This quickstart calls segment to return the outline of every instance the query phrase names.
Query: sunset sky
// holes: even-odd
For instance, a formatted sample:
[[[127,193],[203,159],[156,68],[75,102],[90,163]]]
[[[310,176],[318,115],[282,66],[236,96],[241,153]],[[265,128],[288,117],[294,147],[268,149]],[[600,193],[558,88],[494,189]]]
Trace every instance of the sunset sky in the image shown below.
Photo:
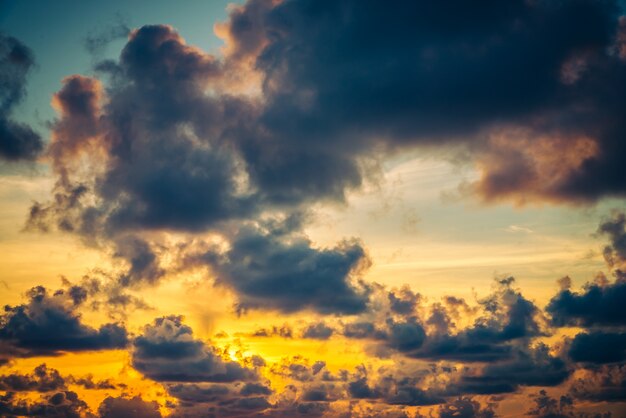
[[[626,418],[626,3],[616,0],[371,1],[367,0],[132,1],[0,0],[0,304],[0,417],[239,417]]]

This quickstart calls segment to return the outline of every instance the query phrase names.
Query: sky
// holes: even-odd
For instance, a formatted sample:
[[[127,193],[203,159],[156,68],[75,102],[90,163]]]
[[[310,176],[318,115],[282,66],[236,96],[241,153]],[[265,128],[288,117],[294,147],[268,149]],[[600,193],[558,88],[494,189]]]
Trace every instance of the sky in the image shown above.
[[[333,0],[163,1],[0,1],[0,305],[0,417],[374,417],[493,418],[497,417],[626,418],[626,49],[626,13],[623,2],[610,0],[408,1]]]

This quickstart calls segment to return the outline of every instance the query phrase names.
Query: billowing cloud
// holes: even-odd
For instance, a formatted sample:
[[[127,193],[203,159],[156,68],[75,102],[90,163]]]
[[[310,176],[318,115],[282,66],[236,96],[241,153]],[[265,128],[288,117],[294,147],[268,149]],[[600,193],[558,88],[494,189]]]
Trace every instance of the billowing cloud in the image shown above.
[[[303,332],[302,335],[303,338],[309,338],[313,339],[326,340],[331,337],[334,332],[334,329],[321,322],[309,325]]]
[[[514,392],[521,386],[556,386],[562,383],[570,376],[571,372],[564,360],[550,354],[548,346],[540,344],[536,347],[527,349],[520,349],[512,355],[512,358],[504,361],[491,363],[481,368],[470,370],[462,374],[460,380],[449,389],[453,394],[456,390],[459,394],[488,394]]]
[[[0,158],[10,161],[25,160],[33,160],[40,154],[44,146],[42,139],[39,134],[26,124],[15,121],[12,117],[12,111],[21,101],[25,94],[26,78],[34,63],[34,58],[31,50],[16,38],[0,33],[0,148]]]
[[[35,368],[32,374],[22,374],[14,373],[0,376],[0,390],[8,392],[22,392],[26,391],[47,392],[51,392],[66,389],[65,379],[61,376],[57,370],[47,368],[46,364],[42,364]]]
[[[39,400],[30,402],[16,397],[14,392],[8,392],[4,395],[0,395],[0,414],[7,417],[36,416],[46,416],[64,418],[90,418],[95,417],[90,411],[87,404],[82,400],[78,396],[75,392],[69,391],[61,391],[44,395]]]
[[[149,402],[143,400],[138,396],[132,398],[116,397],[108,397],[103,400],[98,409],[100,418],[161,418],[161,414],[159,411],[158,405],[155,401]]]
[[[28,292],[29,303],[15,306],[5,306],[5,312],[0,318],[0,341],[14,347],[22,356],[39,355],[53,355],[63,352],[115,349],[124,348],[128,342],[128,337],[125,328],[118,324],[112,323],[106,324],[97,329],[83,324],[71,297],[62,291],[51,294],[43,287],[35,287]]]
[[[157,285],[167,278],[200,268],[206,280],[233,293],[238,315],[261,309],[280,315],[304,312],[311,322],[275,327],[255,324],[256,332],[236,335],[237,361],[229,357],[233,347],[219,347],[198,338],[178,315],[157,318],[132,339],[130,365],[146,378],[161,384],[174,416],[355,416],[406,417],[425,405],[442,417],[495,417],[496,406],[467,396],[506,394],[517,396],[529,386],[554,387],[566,394],[558,403],[541,391],[528,414],[542,416],[572,414],[571,400],[624,402],[625,318],[622,302],[626,297],[622,266],[626,257],[624,214],[616,213],[598,228],[611,241],[603,253],[617,280],[599,280],[576,293],[566,279],[544,311],[514,287],[513,278],[498,279],[493,293],[473,305],[451,295],[433,303],[407,286],[391,289],[362,281],[370,262],[364,243],[350,238],[322,248],[306,235],[307,213],[323,203],[346,204],[348,193],[377,178],[380,159],[414,148],[463,149],[481,173],[478,181],[461,186],[486,200],[585,202],[626,194],[624,169],[625,99],[624,19],[616,1],[411,1],[386,4],[371,1],[253,0],[231,7],[228,21],[215,27],[226,42],[219,57],[192,46],[170,25],[150,25],[110,34],[129,36],[119,58],[97,63],[93,76],[69,75],[51,101],[59,117],[50,123],[51,140],[47,153],[55,180],[51,199],[32,205],[27,227],[76,234],[86,244],[106,252],[120,270],[52,294],[41,287],[30,292],[27,304],[6,307],[0,319],[0,347],[8,358],[127,347],[129,336],[120,323],[93,328],[82,323],[79,311],[91,297],[94,307],[140,305],[127,291]],[[111,389],[112,382],[61,376],[41,365],[32,374],[0,376],[0,415],[90,415],[84,404],[65,385]],[[6,159],[33,159],[41,149],[41,139],[29,128],[11,120],[11,112],[24,94],[24,81],[32,62],[32,54],[13,38],[0,38],[0,76],[8,87],[0,96],[0,156]],[[265,362],[244,357],[249,348],[237,338],[250,336],[318,339],[329,345],[338,340],[377,358],[353,370],[330,370],[322,360],[295,357]],[[126,394],[105,399],[97,412],[102,416],[160,417],[159,404]],[[560,347],[546,344],[542,337],[556,337],[565,325],[585,328]],[[26,403],[10,392],[42,392],[39,403]]]
[[[574,292],[569,289],[564,289],[551,299],[545,310],[552,316],[552,320],[556,325],[587,326],[615,326],[626,325],[626,313],[623,307],[623,301],[626,296],[626,281],[619,278],[614,283],[591,283],[586,286],[583,292]]]
[[[182,318],[178,316],[170,316],[155,319],[154,323],[145,327],[143,333],[135,338],[133,343],[132,362],[133,367],[151,379],[164,382],[228,382],[253,380],[257,378],[256,372],[241,365],[234,361],[224,359],[203,342],[194,338],[192,329],[182,323]]]
[[[232,239],[230,248],[225,252],[211,250],[196,258],[195,262],[207,263],[216,274],[218,283],[234,289],[239,297],[240,309],[257,308],[275,309],[287,312],[309,309],[322,313],[354,314],[362,312],[366,309],[368,298],[368,287],[359,281],[359,274],[370,264],[365,250],[358,241],[345,241],[333,248],[316,249],[305,235],[286,235],[278,229],[262,229],[250,227],[240,228]]]
[[[241,149],[258,184],[286,200],[295,198],[329,196],[341,199],[345,189],[359,187],[366,174],[354,156],[366,154],[377,145],[396,147],[422,143],[440,144],[454,140],[476,145],[502,155],[499,144],[482,142],[485,133],[529,131],[531,147],[538,152],[524,153],[521,145],[511,149],[518,164],[502,165],[494,158],[481,167],[486,174],[478,190],[490,198],[524,192],[539,198],[583,200],[624,193],[619,168],[621,164],[624,102],[620,89],[625,83],[622,58],[611,51],[619,29],[616,3],[580,1],[566,3],[513,1],[503,5],[493,2],[467,5],[453,0],[435,5],[418,2],[399,2],[392,8],[374,2],[362,3],[348,0],[333,4],[308,1],[281,2],[251,1],[231,13],[231,21],[218,29],[228,43],[228,55],[254,61],[262,76],[263,93],[268,101],[259,119],[271,137],[244,139]],[[568,158],[555,161],[556,170],[542,160],[541,147],[567,151]],[[322,161],[328,175],[311,176],[311,167]]]
[[[596,331],[595,332],[583,333],[577,334],[571,343],[569,350],[569,355],[572,360],[579,362],[602,363],[611,363],[622,362],[626,360],[626,333],[616,333]]]

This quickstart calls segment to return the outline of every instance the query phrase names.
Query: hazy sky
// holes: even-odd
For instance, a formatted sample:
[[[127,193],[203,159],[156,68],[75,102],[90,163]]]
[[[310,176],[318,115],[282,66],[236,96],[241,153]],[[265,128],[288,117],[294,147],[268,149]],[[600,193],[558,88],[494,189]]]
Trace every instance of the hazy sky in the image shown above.
[[[254,0],[235,4],[219,1],[28,1],[0,1],[0,301],[0,416],[111,417],[496,417],[626,417],[626,218],[623,211],[626,186],[626,21],[620,1],[378,1]]]

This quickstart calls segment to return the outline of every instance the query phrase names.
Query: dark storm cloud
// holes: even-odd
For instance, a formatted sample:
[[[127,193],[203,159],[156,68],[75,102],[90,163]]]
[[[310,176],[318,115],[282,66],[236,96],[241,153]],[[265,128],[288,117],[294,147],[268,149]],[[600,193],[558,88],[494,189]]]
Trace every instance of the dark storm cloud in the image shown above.
[[[237,222],[251,222],[271,211],[290,213],[315,202],[344,201],[347,190],[359,188],[372,173],[380,154],[417,144],[463,143],[480,152],[495,145],[479,138],[515,127],[573,150],[574,172],[557,170],[561,181],[545,194],[584,199],[623,193],[616,159],[623,154],[619,139],[623,110],[621,57],[609,50],[618,29],[618,9],[611,1],[529,2],[521,0],[470,4],[452,0],[434,5],[429,2],[397,2],[392,7],[375,2],[301,0],[284,2],[252,1],[232,9],[231,18],[217,30],[226,38],[224,56],[218,58],[188,44],[171,26],[151,25],[132,30],[118,60],[99,63],[97,73],[107,83],[78,75],[67,77],[53,101],[60,115],[53,125],[49,153],[57,180],[51,201],[32,205],[29,226],[45,230],[52,227],[79,234],[90,244],[107,248],[113,255],[126,260],[128,272],[118,280],[120,287],[157,283],[164,275],[156,245],[145,237],[151,231],[220,232],[231,247],[227,252],[207,253],[204,260],[217,276],[217,282],[237,292],[241,311],[250,308],[276,309],[285,312],[307,309],[322,313],[355,314],[366,310],[368,290],[348,279],[366,259],[362,244],[349,241],[328,249],[315,249],[307,238],[285,238],[233,225]],[[416,297],[396,291],[388,297],[395,313],[409,311]],[[514,324],[491,339],[514,339],[521,330]],[[259,81],[258,89],[241,87],[244,79]],[[516,146],[529,147],[509,135]]]
[[[351,399],[364,399],[389,405],[402,406],[423,406],[440,404],[445,402],[445,395],[438,389],[424,387],[424,375],[431,375],[432,370],[424,370],[416,372],[404,371],[399,368],[393,370],[379,369],[380,375],[376,378],[368,377],[367,369],[360,367],[351,377],[346,386],[346,390]]]
[[[248,382],[240,389],[240,394],[244,396],[257,395],[269,395],[273,392],[270,388],[264,385],[256,383],[252,383]]]
[[[110,82],[105,94],[98,80],[80,76],[69,76],[53,100],[61,116],[53,125],[53,140],[50,147],[53,166],[59,181],[55,187],[55,201],[37,205],[30,223],[55,224],[63,230],[110,236],[121,230],[169,228],[187,230],[203,229],[221,220],[235,218],[255,209],[248,192],[239,190],[237,157],[231,152],[227,137],[244,125],[251,106],[231,96],[207,95],[206,90],[221,71],[219,62],[211,56],[189,45],[169,26],[145,26],[133,32],[117,63],[109,63],[106,67]],[[89,160],[87,173],[80,173],[74,162],[81,155]],[[91,193],[101,198],[96,205],[85,200]]]
[[[80,317],[75,311],[76,306],[70,303],[71,298],[62,292],[51,294],[43,287],[35,287],[28,293],[29,303],[15,306],[5,306],[5,311],[0,318],[0,340],[22,351],[22,355],[52,355],[65,351],[79,351],[113,349],[123,348],[127,345],[128,339],[126,330],[120,325],[112,323],[104,325],[97,329],[88,326],[81,323]]]
[[[447,389],[449,393],[468,394],[492,394],[514,392],[521,386],[556,386],[562,383],[570,376],[571,372],[564,360],[553,356],[549,352],[549,347],[539,343],[538,347],[518,349],[511,357],[513,358],[504,361],[491,363],[479,369],[478,373],[472,372],[462,374],[458,383],[452,385]]]
[[[100,418],[161,418],[161,414],[159,411],[159,405],[153,401],[145,401],[139,396],[131,398],[117,397],[111,397],[109,396],[103,400],[98,409],[98,411]]]
[[[436,393],[418,388],[408,384],[404,385],[401,383],[396,385],[394,391],[388,394],[384,401],[391,405],[422,406],[435,405],[444,402],[444,398]]]
[[[44,392],[51,392],[66,389],[66,384],[65,379],[61,376],[57,370],[48,368],[44,363],[35,368],[31,374],[22,374],[14,373],[0,376],[0,390],[8,392],[23,392],[27,391]]]
[[[133,343],[132,362],[133,367],[150,379],[163,382],[227,382],[257,380],[256,371],[244,367],[234,361],[225,360],[203,342],[193,338],[192,329],[182,323],[182,318],[178,316],[170,316],[155,319],[154,323],[145,327],[143,334],[136,337]]]
[[[106,166],[87,182],[73,178],[56,192],[67,199],[83,187],[100,198],[96,206],[82,202],[74,219],[65,223],[65,229],[84,230],[99,224],[108,234],[123,229],[178,229],[194,231],[210,228],[225,220],[254,216],[263,208],[291,206],[321,200],[344,200],[346,190],[358,188],[369,174],[365,163],[372,151],[423,142],[439,143],[447,139],[466,140],[494,126],[517,125],[545,136],[552,130],[537,115],[553,115],[563,129],[564,147],[588,136],[598,149],[548,193],[581,198],[623,193],[617,161],[623,154],[619,139],[623,111],[621,57],[608,51],[618,29],[617,8],[611,1],[531,2],[516,0],[503,4],[493,1],[470,5],[454,0],[433,5],[427,2],[396,2],[392,7],[375,2],[301,0],[283,2],[251,1],[232,10],[231,20],[219,27],[228,42],[221,60],[185,43],[172,27],[154,24],[132,31],[118,61],[103,63],[98,67],[109,80],[106,105],[98,109],[82,106],[85,115],[97,115],[97,138],[82,142],[83,129],[62,129],[76,112],[62,108],[62,117],[55,126],[57,147],[66,156],[76,148],[62,144],[81,142],[80,149],[86,152],[88,143],[101,150]],[[235,68],[248,78],[261,80],[260,96],[240,94],[226,72]],[[54,161],[59,177],[78,171],[57,155]],[[601,128],[594,126],[597,114],[605,115]],[[70,89],[70,79],[56,99],[63,101],[63,91]],[[568,68],[582,59],[581,68]],[[240,67],[241,60],[254,65]],[[592,113],[571,116],[576,111]]]
[[[12,418],[27,416],[39,416],[63,418],[91,418],[95,417],[89,410],[88,405],[78,397],[77,393],[70,391],[61,391],[56,393],[44,396],[37,401],[29,402],[22,399],[17,399],[14,392],[9,392],[4,395],[0,395],[0,413],[3,417]]]
[[[43,149],[43,143],[41,137],[28,125],[15,121],[12,117],[12,111],[21,101],[25,94],[26,78],[28,73],[34,65],[34,59],[32,51],[18,40],[0,32],[0,158],[10,161],[35,159]]]
[[[263,92],[268,101],[260,119],[270,137],[246,138],[240,145],[255,182],[263,189],[284,200],[328,196],[341,199],[345,190],[359,186],[365,174],[353,156],[366,154],[383,137],[384,147],[423,142],[440,143],[447,139],[469,139],[494,128],[513,126],[528,129],[533,137],[565,138],[551,145],[567,151],[571,159],[556,162],[564,169],[547,173],[540,159],[525,161],[520,150],[507,154],[520,164],[488,164],[480,190],[488,199],[526,190],[540,198],[583,200],[624,193],[621,165],[624,109],[625,63],[612,47],[618,32],[618,9],[615,2],[574,1],[570,2],[526,1],[467,3],[457,1],[439,2],[397,2],[392,6],[375,2],[320,2],[303,0],[278,3],[251,1],[231,13],[231,21],[222,28],[230,48],[229,55],[240,61],[244,55],[255,61],[263,81]],[[590,138],[597,150],[578,149],[582,138]],[[312,167],[321,165],[329,175],[311,176]],[[544,182],[526,180],[539,176]]]
[[[580,362],[599,363],[597,364],[623,362],[626,360],[626,333],[615,333],[596,331],[577,334],[571,343],[568,354],[573,361]]]
[[[467,308],[466,303],[454,298],[451,309],[439,304],[434,304],[429,317],[424,321],[414,316],[406,316],[402,319],[387,319],[384,325],[367,322],[356,322],[347,324],[344,328],[343,335],[349,338],[364,338],[382,342],[388,347],[400,352],[409,357],[436,360],[453,360],[467,362],[492,362],[511,358],[519,347],[526,345],[532,338],[544,335],[540,325],[541,311],[517,290],[513,288],[514,279],[511,277],[495,281],[495,292],[479,301],[480,314],[471,326],[457,330],[451,317],[457,315],[456,309],[459,305]],[[395,301],[391,299],[391,310]]]
[[[421,347],[426,339],[426,334],[424,328],[415,317],[410,317],[406,320],[397,322],[395,321],[389,321],[387,325],[388,327],[388,334],[386,339],[386,343],[389,347],[402,352],[413,352]]]
[[[232,417],[240,417],[258,416],[250,414],[272,407],[267,398],[273,392],[270,388],[262,384],[251,382],[247,382],[240,390],[232,385],[225,384],[215,385],[185,383],[166,386],[168,393],[178,399],[179,403],[172,416],[179,417],[207,416],[207,413],[213,413],[217,416]]]
[[[334,248],[322,249],[314,248],[308,238],[302,235],[285,236],[280,232],[249,227],[242,227],[232,239],[230,248],[224,253],[210,251],[200,257],[200,261],[209,265],[216,274],[218,283],[232,288],[238,293],[240,309],[256,308],[275,309],[286,312],[308,309],[327,314],[355,314],[365,311],[368,298],[368,288],[356,280],[361,269],[367,266],[369,261],[364,248],[357,241],[344,241]]]
[[[303,332],[302,337],[304,338],[308,338],[322,340],[326,340],[330,338],[334,332],[334,329],[328,326],[322,322],[317,323],[309,325]]]
[[[560,326],[621,326],[626,325],[626,311],[622,302],[626,299],[626,281],[618,278],[615,282],[605,284],[599,283],[587,284],[582,292],[573,292],[569,289],[563,290],[551,299],[545,310],[551,315],[554,324]]]
[[[394,290],[389,292],[388,297],[390,305],[392,311],[399,314],[409,315],[414,312],[416,307],[420,300],[420,295],[417,293],[413,293],[408,286],[406,286],[398,290]]]
[[[118,63],[108,64],[110,82],[106,93],[98,79],[76,75],[67,77],[62,88],[54,97],[53,102],[61,117],[52,125],[52,139],[49,152],[57,179],[51,202],[35,203],[31,209],[28,226],[33,229],[47,230],[53,228],[80,234],[89,245],[108,248],[114,257],[126,260],[128,270],[117,279],[119,287],[156,283],[164,274],[153,245],[136,234],[148,229],[168,229],[199,230],[222,220],[238,217],[255,209],[248,192],[239,192],[237,163],[224,137],[227,131],[243,124],[241,116],[246,113],[235,98],[205,95],[206,84],[220,73],[220,65],[213,57],[187,45],[170,26],[146,26],[132,33]]]
[[[145,282],[153,284],[165,274],[165,270],[159,266],[159,259],[151,247],[146,241],[134,236],[125,236],[116,239],[116,250],[114,256],[128,261],[129,267],[128,271],[119,278],[120,284],[125,287],[132,283]]]
[[[221,385],[200,386],[196,384],[174,384],[166,386],[168,393],[172,396],[187,404],[206,403],[220,401],[227,398],[231,391],[226,385]]]

